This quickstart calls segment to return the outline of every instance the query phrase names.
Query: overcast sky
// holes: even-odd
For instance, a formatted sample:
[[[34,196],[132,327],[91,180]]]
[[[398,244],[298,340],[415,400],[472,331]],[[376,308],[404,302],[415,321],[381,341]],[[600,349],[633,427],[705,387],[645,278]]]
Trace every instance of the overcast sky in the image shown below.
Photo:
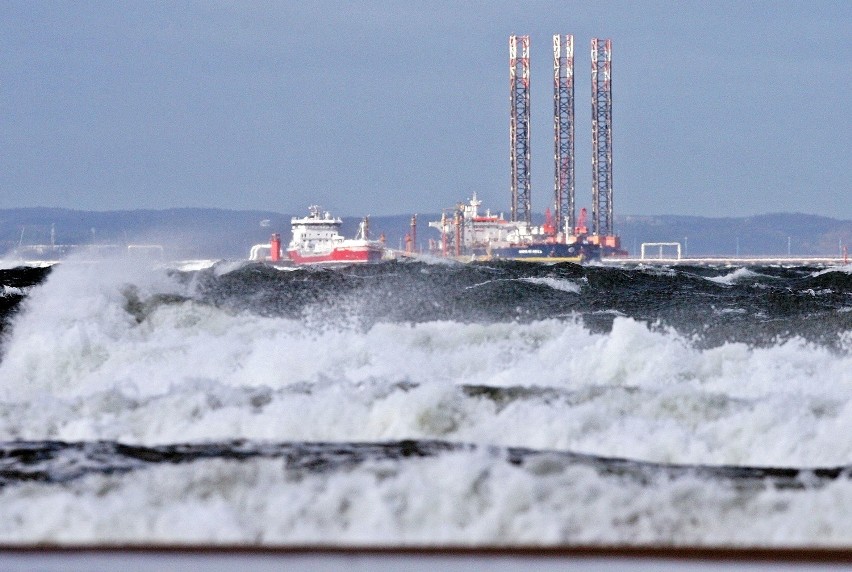
[[[852,58],[852,2],[712,2],[501,1],[407,2],[218,1],[128,2],[3,0],[0,4],[0,208],[43,206],[104,210],[198,206],[300,213],[315,202],[339,215],[434,213],[476,193],[495,211],[509,211],[509,118],[508,35],[531,35],[532,207],[540,213],[553,201],[552,34],[575,35],[577,204],[591,206],[590,39],[595,36],[613,40],[614,213],[740,216],[773,212],[800,212],[852,219],[851,166]]]

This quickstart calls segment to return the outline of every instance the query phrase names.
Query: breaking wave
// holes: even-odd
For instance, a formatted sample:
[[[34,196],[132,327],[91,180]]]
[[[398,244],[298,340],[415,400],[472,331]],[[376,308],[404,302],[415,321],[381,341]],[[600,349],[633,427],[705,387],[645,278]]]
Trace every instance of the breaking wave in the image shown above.
[[[849,542],[851,440],[837,438],[852,431],[852,280],[845,269],[680,267],[667,269],[567,265],[394,263],[336,269],[299,269],[286,272],[261,264],[240,262],[163,268],[110,264],[63,264],[48,270],[14,269],[0,277],[15,303],[5,310],[0,381],[0,497],[21,528],[0,525],[0,540],[228,540],[271,542],[308,540],[542,542]],[[122,498],[140,513],[127,527],[110,526],[126,508]],[[179,531],[185,514],[202,524]],[[44,506],[58,507],[45,519]]]

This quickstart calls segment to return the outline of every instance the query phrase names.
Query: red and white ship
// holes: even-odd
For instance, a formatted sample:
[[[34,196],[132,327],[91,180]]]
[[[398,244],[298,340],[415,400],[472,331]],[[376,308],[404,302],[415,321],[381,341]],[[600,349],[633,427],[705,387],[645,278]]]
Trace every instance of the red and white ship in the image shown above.
[[[342,219],[332,217],[329,212],[322,212],[318,206],[311,206],[307,217],[292,217],[291,222],[292,238],[286,250],[290,262],[297,265],[320,265],[380,262],[385,250],[383,242],[368,239],[368,219],[364,219],[360,224],[358,233],[354,239],[346,239],[340,233]],[[280,235],[276,233],[271,236],[268,259],[260,253],[267,245],[258,245],[252,249],[251,260],[267,259],[272,262],[282,262],[282,252]]]

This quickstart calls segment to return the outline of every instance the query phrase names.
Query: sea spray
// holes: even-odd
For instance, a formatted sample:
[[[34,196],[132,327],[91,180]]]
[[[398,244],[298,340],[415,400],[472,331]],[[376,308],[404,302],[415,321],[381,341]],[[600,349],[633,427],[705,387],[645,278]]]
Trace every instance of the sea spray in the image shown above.
[[[36,286],[12,293],[24,299],[8,319],[0,368],[0,442],[20,442],[212,447],[212,455],[172,467],[166,460],[123,471],[119,454],[97,457],[104,468],[68,481],[30,483],[10,477],[2,490],[4,513],[22,526],[0,530],[6,540],[269,542],[327,541],[390,542],[511,542],[842,543],[849,540],[849,482],[841,471],[777,492],[771,479],[667,472],[659,466],[812,468],[849,466],[852,454],[852,381],[850,278],[844,269],[675,267],[663,269],[511,264],[449,265],[394,263],[365,267],[280,271],[261,264],[223,263],[191,270],[139,264],[69,262],[56,267]],[[471,449],[443,451],[424,459],[365,458],[354,464],[334,464],[348,446],[399,442],[469,444]],[[505,452],[512,447],[636,462],[646,476],[638,479],[568,461],[539,460],[515,465]],[[223,452],[236,440],[251,448],[286,443],[316,443],[318,452],[308,473],[276,458],[237,458]]]

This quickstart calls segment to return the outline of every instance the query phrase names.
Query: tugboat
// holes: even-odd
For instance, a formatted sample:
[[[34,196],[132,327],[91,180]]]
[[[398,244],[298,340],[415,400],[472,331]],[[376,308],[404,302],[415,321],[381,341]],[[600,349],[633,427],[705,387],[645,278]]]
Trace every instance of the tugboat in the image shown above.
[[[360,224],[358,233],[354,239],[347,239],[339,233],[343,220],[334,217],[328,212],[322,212],[319,206],[314,205],[309,207],[309,214],[305,217],[292,217],[291,222],[292,238],[286,250],[289,263],[296,265],[325,265],[363,263],[374,263],[382,260],[385,249],[383,242],[369,239],[369,219],[365,218]],[[250,258],[254,260],[268,260],[274,263],[288,262],[282,260],[281,243],[280,234],[274,233],[271,238],[269,245],[256,245],[252,248]],[[269,248],[269,258],[263,256],[263,251]]]

